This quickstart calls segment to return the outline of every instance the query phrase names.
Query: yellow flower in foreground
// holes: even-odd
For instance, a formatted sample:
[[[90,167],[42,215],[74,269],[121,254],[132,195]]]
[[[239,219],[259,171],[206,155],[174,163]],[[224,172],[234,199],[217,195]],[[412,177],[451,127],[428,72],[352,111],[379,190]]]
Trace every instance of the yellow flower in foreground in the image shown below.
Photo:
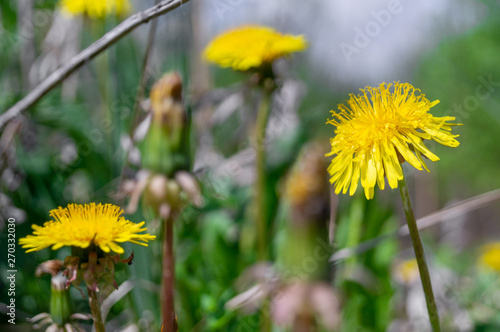
[[[495,271],[500,272],[500,242],[494,242],[483,247],[482,252],[480,259],[480,265],[487,268]]]
[[[269,64],[278,58],[303,50],[308,46],[304,36],[285,35],[278,32],[271,28],[260,26],[244,26],[226,32],[215,38],[206,48],[204,52],[204,58],[210,62],[217,64],[222,67],[230,67],[236,70],[244,71],[253,68],[258,68],[265,64]]]
[[[423,144],[424,139],[433,140],[443,145],[457,147],[459,143],[451,133],[451,127],[458,124],[448,123],[456,118],[448,116],[442,117],[435,117],[429,113],[430,108],[437,104],[438,100],[431,102],[417,89],[410,84],[395,82],[391,90],[392,84],[381,83],[378,88],[368,87],[361,89],[362,94],[357,96],[351,94],[346,106],[342,104],[338,106],[339,112],[331,111],[333,117],[326,122],[336,126],[335,137],[331,138],[331,152],[325,155],[334,157],[328,169],[331,176],[330,182],[335,184],[335,191],[338,195],[341,191],[345,194],[350,185],[350,196],[355,193],[360,178],[367,199],[373,198],[375,182],[382,191],[385,186],[385,175],[391,188],[397,188],[399,180],[403,179],[403,173],[399,160],[404,160],[420,171],[423,167],[428,171],[423,159],[422,154],[433,162],[440,159]]]
[[[19,244],[24,248],[28,248],[27,252],[37,251],[52,246],[52,250],[56,250],[64,246],[70,246],[86,248],[93,243],[105,252],[113,251],[120,254],[125,251],[116,243],[130,242],[141,245],[146,246],[149,240],[154,240],[156,236],[148,234],[137,234],[146,230],[146,227],[142,227],[145,222],[137,224],[130,222],[120,215],[124,212],[119,207],[111,204],[98,204],[92,203],[83,205],[75,204],[69,204],[67,208],[60,208],[50,211],[50,215],[54,220],[46,222],[42,227],[37,225],[31,225],[34,230],[33,234],[19,240]]]
[[[129,0],[62,0],[61,3],[62,9],[72,15],[78,15],[85,14],[92,18],[102,18],[107,15],[115,13],[118,15],[127,14],[130,10],[130,4]]]

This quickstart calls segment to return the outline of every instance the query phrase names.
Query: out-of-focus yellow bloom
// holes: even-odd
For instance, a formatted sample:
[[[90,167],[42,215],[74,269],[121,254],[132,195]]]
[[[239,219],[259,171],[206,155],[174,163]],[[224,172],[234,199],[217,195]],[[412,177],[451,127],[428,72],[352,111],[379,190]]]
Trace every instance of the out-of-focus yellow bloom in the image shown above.
[[[328,194],[328,187],[325,188],[326,168],[324,154],[324,147],[319,143],[315,142],[308,145],[298,160],[289,177],[286,184],[286,196],[294,207],[303,206],[310,200],[316,200],[320,197]]]
[[[484,246],[480,257],[480,265],[487,268],[495,271],[500,272],[500,242],[495,242]]]
[[[113,251],[120,254],[124,252],[123,248],[116,243],[130,242],[141,245],[146,246],[149,240],[154,240],[156,236],[148,234],[137,234],[148,229],[142,227],[145,222],[137,224],[127,220],[121,215],[123,212],[120,207],[110,204],[98,204],[92,203],[83,205],[75,204],[70,204],[65,208],[60,207],[50,211],[50,215],[54,220],[46,222],[42,227],[37,225],[31,225],[34,230],[33,234],[19,240],[19,244],[28,249],[27,252],[37,251],[52,246],[52,250],[56,250],[64,246],[71,246],[75,247],[86,248],[93,244],[97,246],[106,253]]]
[[[397,263],[394,270],[394,277],[400,282],[404,284],[409,284],[413,281],[418,279],[419,275],[418,264],[416,259],[410,259]]]
[[[64,11],[74,16],[83,14],[87,15],[92,18],[101,18],[107,15],[117,13],[115,14],[120,15],[127,14],[130,10],[131,6],[129,0],[61,0],[61,5]]]
[[[205,59],[222,67],[230,67],[235,70],[244,71],[271,63],[278,58],[303,50],[307,48],[307,42],[303,36],[297,36],[286,34],[282,34],[269,27],[257,26],[250,25],[237,28],[226,32],[216,37],[205,49],[204,54]]]
[[[404,179],[400,161],[406,161],[418,170],[428,169],[424,162],[422,155],[435,162],[440,159],[424,145],[423,140],[433,140],[443,145],[456,148],[460,143],[454,139],[459,136],[451,134],[451,126],[458,125],[450,122],[456,119],[450,116],[436,117],[429,113],[430,108],[436,105],[439,101],[430,102],[419,90],[414,88],[411,84],[395,82],[394,85],[383,83],[377,88],[367,87],[361,90],[362,94],[356,96],[351,94],[346,106],[342,104],[338,105],[339,112],[331,111],[333,117],[326,122],[336,126],[335,137],[331,138],[331,152],[325,155],[334,157],[328,169],[331,176],[330,182],[335,184],[335,191],[338,195],[341,191],[345,194],[350,186],[350,195],[354,195],[361,177],[361,184],[364,188],[367,199],[373,198],[375,183],[382,191],[385,186],[385,175],[391,188],[397,188],[399,180]]]

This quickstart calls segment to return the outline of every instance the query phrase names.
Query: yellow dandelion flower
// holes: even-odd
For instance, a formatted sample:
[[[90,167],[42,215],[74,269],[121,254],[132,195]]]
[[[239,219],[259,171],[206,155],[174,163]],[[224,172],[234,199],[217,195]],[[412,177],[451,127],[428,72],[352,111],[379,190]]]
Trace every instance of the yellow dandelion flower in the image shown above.
[[[338,195],[341,191],[345,194],[350,186],[349,195],[355,194],[360,178],[367,199],[373,198],[375,182],[382,191],[385,185],[385,175],[391,188],[397,188],[399,180],[403,179],[403,173],[399,160],[405,160],[418,170],[427,169],[422,154],[433,162],[440,159],[424,145],[423,140],[433,140],[443,145],[456,148],[460,143],[454,139],[460,135],[451,135],[451,126],[460,124],[448,123],[456,118],[450,116],[436,117],[429,113],[430,108],[438,104],[439,100],[431,102],[417,89],[410,84],[395,82],[394,85],[383,83],[378,88],[366,87],[359,96],[351,94],[346,106],[342,104],[338,106],[339,112],[331,111],[333,117],[326,122],[336,126],[335,137],[331,138],[331,152],[325,156],[334,156],[328,169],[331,176],[330,182],[335,184],[335,191]]]
[[[31,225],[34,230],[33,234],[19,240],[19,244],[28,249],[27,252],[37,251],[52,246],[51,250],[56,250],[64,246],[70,246],[86,248],[93,243],[107,253],[111,250],[120,254],[125,251],[116,243],[130,242],[141,245],[146,246],[149,240],[154,240],[156,236],[148,234],[137,234],[146,230],[143,222],[137,224],[127,220],[121,215],[123,211],[120,207],[110,204],[98,204],[92,203],[83,205],[77,204],[70,204],[65,208],[60,207],[49,212],[51,216],[55,220],[47,221],[43,226]]]
[[[307,203],[311,199],[316,199],[324,194],[325,189],[328,191],[328,188],[325,188],[325,176],[326,177],[324,153],[322,144],[315,142],[308,145],[298,160],[287,181],[285,189],[285,194],[286,196],[294,206],[299,206]]]
[[[107,15],[115,13],[119,15],[127,14],[130,10],[131,6],[129,0],[62,0],[61,5],[64,11],[69,14],[75,16],[85,14],[92,18],[102,18]]]
[[[482,253],[479,260],[481,266],[482,266],[495,271],[500,272],[500,242],[495,242],[487,245],[482,248]]]
[[[403,261],[396,264],[394,271],[395,278],[400,282],[405,284],[409,284],[413,281],[419,279],[419,273],[418,264],[416,259],[410,259]]]
[[[206,48],[203,55],[206,60],[225,68],[230,67],[236,70],[245,71],[251,68],[258,68],[266,64],[270,64],[276,59],[307,48],[307,43],[304,37],[280,33],[271,28],[251,25],[241,27],[225,32],[214,39]]]

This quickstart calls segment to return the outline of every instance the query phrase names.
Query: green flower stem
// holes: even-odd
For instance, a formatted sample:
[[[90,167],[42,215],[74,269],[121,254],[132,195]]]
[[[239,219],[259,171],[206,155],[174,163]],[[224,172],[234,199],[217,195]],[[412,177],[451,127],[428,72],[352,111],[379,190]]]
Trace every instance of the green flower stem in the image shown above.
[[[255,198],[257,213],[256,212],[257,232],[257,247],[258,257],[260,261],[264,261],[268,259],[268,240],[267,227],[266,194],[266,174],[265,170],[266,156],[265,139],[266,129],[270,111],[270,105],[271,93],[266,91],[265,91],[258,110],[255,134],[256,154],[256,187]]]
[[[102,316],[101,310],[96,291],[92,290],[89,288],[87,288],[88,292],[89,299],[89,303],[94,321],[96,332],[105,332],[105,328]]]
[[[265,169],[266,159],[266,148],[265,143],[266,131],[270,110],[270,104],[272,91],[264,88],[263,96],[258,110],[255,133],[256,163],[256,182],[255,193],[257,233],[257,246],[258,260],[265,261],[269,259],[268,252],[268,229],[266,193],[266,184],[267,178]],[[261,307],[262,317],[260,331],[265,332],[271,331],[270,308],[268,302]]]
[[[352,202],[350,216],[348,220],[349,226],[349,231],[347,239],[346,247],[349,248],[357,246],[360,242],[362,234],[363,227],[364,213],[364,198],[360,196],[354,198],[356,199]],[[355,266],[357,262],[357,257],[358,256],[354,255],[346,260],[346,273],[352,273]]]
[[[425,255],[418,229],[405,179],[403,174],[403,179],[399,181],[399,187],[401,195],[408,226],[414,249],[417,261],[423,288],[425,295],[429,317],[432,326],[433,332],[439,332],[441,331],[438,313],[432,288],[428,267],[426,261]]]
[[[163,248],[162,279],[162,319],[164,326],[164,332],[176,332],[176,327],[174,305],[174,294],[175,272],[175,264],[173,250],[173,226],[174,218],[171,216],[163,220],[164,238]]]

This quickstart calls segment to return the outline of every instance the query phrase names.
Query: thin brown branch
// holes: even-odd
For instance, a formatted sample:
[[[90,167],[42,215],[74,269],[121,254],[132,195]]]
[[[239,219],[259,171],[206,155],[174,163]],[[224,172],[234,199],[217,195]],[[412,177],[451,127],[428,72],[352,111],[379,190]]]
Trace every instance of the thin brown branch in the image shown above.
[[[73,58],[54,72],[43,81],[32,91],[8,110],[0,115],[0,129],[4,126],[6,122],[19,115],[33,105],[66,78],[78,69],[126,35],[139,26],[148,22],[152,19],[167,13],[191,0],[165,0],[152,7],[131,16]]]
[[[495,201],[500,200],[500,188],[480,195],[475,196],[433,213],[417,220],[417,225],[419,230],[422,230],[432,226],[480,208]],[[338,251],[330,258],[330,262],[337,263],[349,257],[363,253],[375,247],[380,243],[390,238],[397,237],[404,237],[409,235],[408,225],[404,225],[398,230],[391,233],[382,235],[364,242],[354,247],[342,249]]]
[[[453,205],[430,214],[417,220],[419,230],[421,230],[430,227],[439,223],[466,214],[471,211],[482,207],[494,201],[500,200],[500,188],[462,201]],[[398,234],[400,236],[405,236],[409,235],[408,227],[405,225],[399,229]]]

